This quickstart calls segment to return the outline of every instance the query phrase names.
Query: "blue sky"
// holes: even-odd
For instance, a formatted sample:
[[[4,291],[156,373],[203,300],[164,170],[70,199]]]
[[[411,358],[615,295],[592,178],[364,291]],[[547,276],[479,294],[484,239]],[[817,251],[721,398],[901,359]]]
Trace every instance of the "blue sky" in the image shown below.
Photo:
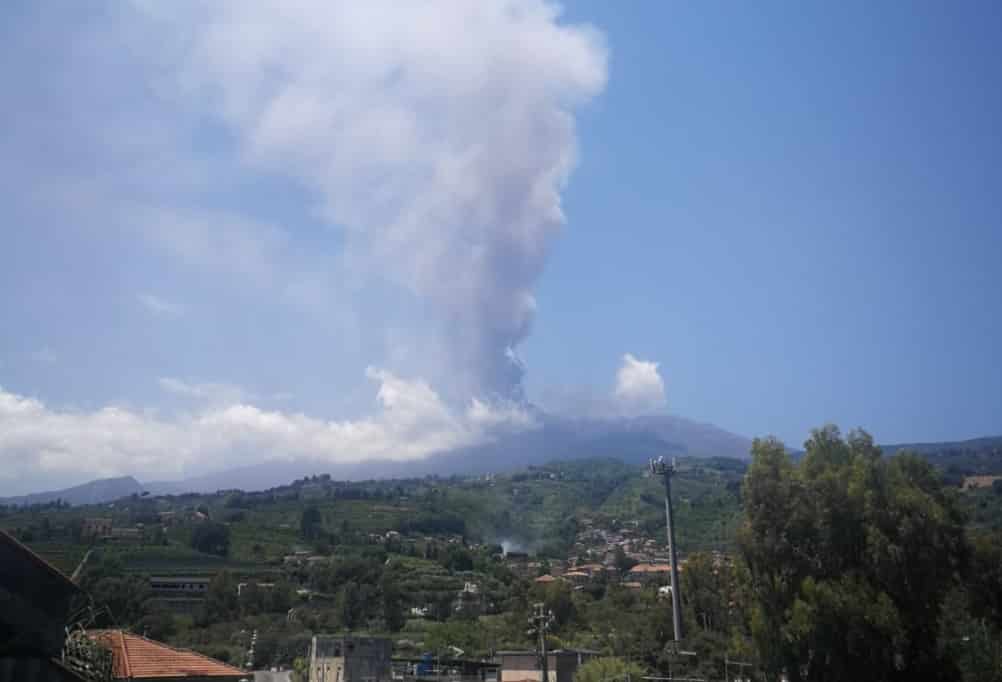
[[[747,435],[776,434],[795,445],[824,421],[868,428],[880,442],[956,439],[1002,432],[1002,297],[1000,291],[1002,144],[999,139],[1002,11],[993,3],[567,3],[562,17],[544,3],[357,6],[323,3],[299,16],[285,17],[275,6],[100,3],[72,7],[23,2],[5,6],[0,41],[8,123],[0,134],[0,180],[7,189],[0,241],[0,456],[9,466],[0,493],[122,472],[169,478],[276,454],[328,459],[409,458],[491,437],[497,429],[533,427],[520,396],[549,410],[609,415],[667,411]]]
[[[581,119],[582,164],[565,193],[569,224],[539,287],[540,314],[526,353],[533,388],[567,380],[600,383],[616,362],[615,346],[660,360],[672,410],[747,434],[775,433],[798,445],[810,427],[827,421],[870,429],[882,442],[965,438],[1002,431],[1002,274],[1002,139],[999,134],[1002,14],[994,3],[572,3],[568,16],[592,21],[604,30],[612,49],[608,88]]]

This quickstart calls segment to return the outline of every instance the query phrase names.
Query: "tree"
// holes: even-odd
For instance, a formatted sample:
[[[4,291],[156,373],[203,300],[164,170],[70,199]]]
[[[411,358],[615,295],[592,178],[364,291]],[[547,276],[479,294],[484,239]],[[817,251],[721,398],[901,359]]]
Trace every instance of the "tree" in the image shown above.
[[[300,531],[303,538],[311,541],[317,539],[322,531],[323,519],[319,509],[314,505],[309,505],[302,512],[300,523]]]
[[[205,601],[203,605],[204,619],[207,624],[223,622],[235,619],[239,612],[239,606],[236,583],[229,571],[221,571],[215,575],[209,584]]]
[[[614,552],[614,559],[615,565],[621,576],[624,575],[638,563],[636,560],[628,556],[627,556],[621,545],[616,545]]]
[[[391,632],[397,632],[401,630],[406,623],[406,617],[402,602],[402,596],[395,580],[385,574],[381,582],[382,604],[383,617],[387,630]]]
[[[884,459],[868,434],[857,430],[844,439],[834,425],[814,431],[805,445],[806,455],[795,467],[779,440],[754,440],[753,459],[744,484],[745,520],[738,539],[750,580],[751,629],[769,680],[785,673],[789,680],[854,680],[955,679],[957,671],[938,646],[938,629],[945,589],[964,565],[966,554],[962,516],[952,494],[944,490],[931,465],[907,453]]]
[[[340,623],[346,630],[351,630],[360,625],[363,617],[364,601],[360,592],[359,585],[353,581],[349,581],[342,586],[338,593],[336,604],[336,609]]]
[[[137,630],[146,637],[156,640],[165,640],[172,636],[176,631],[176,625],[173,614],[163,606],[159,605],[152,605],[147,609],[147,613],[138,621]]]
[[[465,548],[456,544],[449,544],[441,560],[442,565],[450,571],[468,571],[473,570],[474,564],[472,554]]]
[[[556,627],[560,628],[571,622],[576,615],[576,608],[572,596],[572,590],[570,585],[562,580],[547,584],[543,592],[543,601],[547,610],[553,613]]]
[[[575,682],[626,682],[631,679],[635,679],[639,682],[647,673],[644,668],[635,663],[625,661],[617,657],[601,657],[591,659],[579,667],[575,674]]]
[[[191,536],[191,547],[199,551],[225,557],[229,554],[230,536],[228,527],[220,523],[208,521],[197,524]]]
[[[151,593],[148,580],[138,576],[115,576],[107,575],[86,582],[86,590],[96,604],[105,607],[108,623],[120,627],[133,627],[146,613],[150,606]]]

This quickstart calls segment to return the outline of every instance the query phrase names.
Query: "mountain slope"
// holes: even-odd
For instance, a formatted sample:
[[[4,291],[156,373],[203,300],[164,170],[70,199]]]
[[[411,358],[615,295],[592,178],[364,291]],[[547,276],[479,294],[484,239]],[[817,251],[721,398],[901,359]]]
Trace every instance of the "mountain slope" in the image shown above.
[[[327,463],[310,460],[275,460],[186,479],[178,482],[160,482],[145,484],[152,493],[209,492],[221,489],[263,490],[308,475],[327,473],[336,479],[347,480],[435,475],[478,474],[512,470],[551,461],[601,457],[613,457],[631,464],[638,464],[657,456],[678,456],[748,458],[751,441],[709,424],[699,423],[675,416],[657,416],[626,419],[576,419],[539,415],[541,428],[505,436],[493,442],[441,453],[420,460],[403,462],[376,461],[357,463]]]
[[[130,476],[94,480],[80,485],[60,490],[35,493],[22,496],[6,498],[0,498],[0,504],[11,505],[21,505],[44,504],[59,500],[74,505],[96,504],[116,500],[137,493],[143,492],[143,488],[137,480]]]

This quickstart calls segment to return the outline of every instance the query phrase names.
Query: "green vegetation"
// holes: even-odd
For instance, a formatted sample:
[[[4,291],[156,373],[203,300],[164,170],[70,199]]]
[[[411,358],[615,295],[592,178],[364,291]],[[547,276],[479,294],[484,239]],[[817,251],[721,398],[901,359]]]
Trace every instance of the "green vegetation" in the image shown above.
[[[93,601],[91,626],[122,626],[241,665],[256,631],[255,666],[292,663],[303,656],[312,633],[346,631],[391,635],[399,655],[450,654],[454,646],[475,657],[500,649],[530,647],[524,624],[534,602],[543,602],[554,615],[550,646],[595,648],[604,655],[581,671],[584,679],[620,679],[648,672],[720,679],[734,660],[763,679],[816,680],[958,679],[968,682],[1002,678],[1002,484],[961,490],[964,475],[993,474],[991,452],[884,456],[863,431],[844,437],[832,426],[816,431],[796,461],[775,439],[756,440],[752,461],[681,459],[673,490],[681,555],[685,648],[696,656],[679,656],[672,648],[671,594],[659,590],[659,578],[636,584],[627,576],[635,564],[665,555],[663,487],[641,469],[610,459],[558,462],[506,475],[350,482],[315,476],[263,492],[222,491],[215,494],[125,498],[111,505],[73,508],[61,503],[0,510],[0,523],[67,572],[91,549],[81,581]],[[190,613],[169,612],[150,590],[149,575],[211,577],[206,599]],[[602,560],[611,568],[585,579],[534,582],[534,577]],[[87,536],[88,518],[139,531],[102,540]],[[528,549],[531,559],[504,560],[501,542]]]
[[[627,680],[634,678],[641,679],[646,673],[644,668],[634,663],[628,662],[616,657],[599,657],[591,660],[582,665],[577,671],[575,678],[576,682],[609,682]]]

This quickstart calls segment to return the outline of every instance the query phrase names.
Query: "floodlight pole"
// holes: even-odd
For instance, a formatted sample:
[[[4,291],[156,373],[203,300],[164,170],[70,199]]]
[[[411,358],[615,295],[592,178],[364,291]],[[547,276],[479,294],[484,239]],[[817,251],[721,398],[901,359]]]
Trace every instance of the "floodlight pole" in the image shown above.
[[[677,559],[670,481],[676,470],[675,463],[666,463],[662,456],[655,460],[650,460],[650,468],[652,475],[659,475],[663,477],[665,492],[665,505],[671,576],[671,590],[674,636],[676,647],[681,643],[683,635],[681,616],[681,589],[678,572]]]

